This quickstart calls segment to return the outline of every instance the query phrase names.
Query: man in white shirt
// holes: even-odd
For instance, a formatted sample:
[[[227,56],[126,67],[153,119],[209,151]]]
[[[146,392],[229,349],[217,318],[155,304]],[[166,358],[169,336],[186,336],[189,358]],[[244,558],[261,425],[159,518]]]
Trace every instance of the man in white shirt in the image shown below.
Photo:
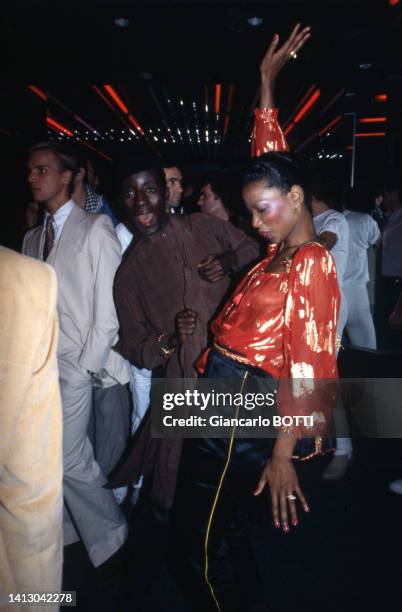
[[[124,385],[129,379],[124,360],[111,349],[117,339],[118,323],[113,300],[113,283],[115,272],[121,261],[120,247],[110,219],[104,215],[90,215],[77,206],[71,199],[74,175],[78,170],[77,160],[66,148],[56,143],[48,142],[33,146],[28,154],[28,178],[34,199],[45,206],[45,217],[43,225],[30,230],[24,238],[23,250],[25,254],[47,261],[55,270],[58,282],[58,297],[57,304],[60,332],[57,354],[63,413],[63,442],[64,544],[68,545],[82,539],[94,566],[99,568],[99,577],[111,558],[116,559],[127,537],[127,525],[111,491],[103,488],[106,479],[94,457],[93,450],[86,433],[91,410],[93,381],[106,382],[112,379]]]
[[[380,231],[377,223],[370,215],[348,209],[343,212],[349,227],[349,254],[344,279],[344,292],[348,306],[348,315],[346,328],[351,344],[361,347],[376,350],[376,334],[368,296],[367,285],[369,280],[368,257],[368,249],[380,240]]]
[[[343,289],[345,272],[348,258],[349,242],[349,228],[345,217],[340,213],[329,206],[324,200],[324,192],[322,186],[317,186],[313,191],[312,205],[314,226],[321,243],[330,251],[335,261],[339,286],[341,294],[341,302],[337,330],[338,341],[340,342],[346,323],[348,315],[347,303]],[[349,465],[352,453],[352,445],[349,437],[337,437],[337,448],[331,461],[323,472],[323,478],[329,480],[341,478],[345,475]],[[338,401],[338,406],[334,414],[335,430],[346,432],[348,428],[344,407]]]

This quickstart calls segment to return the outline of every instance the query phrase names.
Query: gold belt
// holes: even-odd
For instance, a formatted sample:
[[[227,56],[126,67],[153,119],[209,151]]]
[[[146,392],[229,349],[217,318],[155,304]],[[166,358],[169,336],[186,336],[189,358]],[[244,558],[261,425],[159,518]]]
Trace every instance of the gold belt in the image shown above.
[[[214,348],[225,356],[233,360],[246,365],[253,366],[247,358],[237,354],[231,352],[215,343],[213,343]]]

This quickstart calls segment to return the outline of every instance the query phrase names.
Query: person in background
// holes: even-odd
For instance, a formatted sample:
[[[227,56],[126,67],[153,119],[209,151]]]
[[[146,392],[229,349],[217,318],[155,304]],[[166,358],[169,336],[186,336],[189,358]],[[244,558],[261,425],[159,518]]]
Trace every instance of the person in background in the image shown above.
[[[79,160],[80,169],[75,178],[74,183],[74,191],[71,197],[77,205],[87,212],[99,214],[106,214],[111,220],[115,227],[118,221],[105,197],[97,192],[99,185],[99,178],[96,172],[96,167],[94,162],[77,151],[75,154]]]
[[[113,280],[121,259],[120,247],[111,220],[105,215],[89,215],[70,199],[74,188],[74,177],[80,170],[77,158],[66,146],[52,142],[42,142],[32,147],[28,153],[28,179],[34,199],[45,208],[44,224],[28,231],[24,239],[23,253],[47,262],[55,269],[58,282],[58,308],[60,335],[57,353],[63,412],[63,442],[64,544],[69,545],[82,539],[100,581],[121,558],[128,531],[126,521],[111,491],[104,489],[106,479],[94,457],[93,448],[88,437],[88,424],[92,408],[94,380],[103,385],[111,380],[124,385],[129,381],[129,373],[124,361],[112,348],[117,340],[118,324],[113,298]]]
[[[357,190],[349,195],[348,206],[343,212],[349,227],[349,251],[344,276],[343,291],[347,302],[348,310],[346,325],[346,331],[352,345],[373,350],[377,348],[375,327],[370,307],[367,285],[369,281],[368,256],[368,249],[379,242],[381,235],[377,222],[368,214],[361,212],[363,194]]]
[[[337,338],[339,348],[348,315],[347,302],[343,291],[344,279],[347,264],[349,248],[349,229],[348,224],[344,216],[332,207],[333,203],[333,195],[327,184],[318,175],[313,178],[312,193],[312,207],[314,226],[320,241],[331,253],[335,261],[341,296],[339,316],[337,326]],[[352,457],[352,445],[350,437],[343,436],[337,436],[336,443],[337,447],[333,457],[323,472],[323,478],[327,480],[342,478],[346,473]],[[345,409],[340,399],[334,414],[335,432],[349,432]]]
[[[148,408],[150,400],[150,393],[152,373],[152,369],[142,368],[138,367],[130,362],[130,374],[131,372],[130,387],[132,401],[131,434],[134,435],[144,416]],[[124,255],[132,243],[133,239],[133,234],[135,230],[131,218],[132,204],[132,200],[126,200],[123,211],[123,221],[116,226],[116,233],[121,246],[122,255]]]
[[[184,214],[184,209],[181,205],[183,197],[183,175],[179,167],[172,165],[174,166],[166,166],[163,168],[165,175],[168,194],[166,202],[166,209],[169,214]]]
[[[28,610],[32,611],[59,610],[58,604],[20,606],[18,601],[11,603],[8,595],[26,592],[61,592],[63,552],[62,511],[62,412],[57,370],[57,352],[58,330],[56,306],[57,296],[57,284],[56,275],[51,267],[0,246],[0,361],[1,365],[0,388],[0,611]]]
[[[230,224],[203,214],[184,215],[168,214],[166,204],[166,178],[158,160],[144,154],[135,159],[127,159],[120,168],[122,199],[127,211],[127,223],[135,236],[116,275],[114,291],[116,307],[120,324],[120,340],[117,350],[138,369],[152,370],[156,378],[193,378],[197,375],[194,364],[207,342],[208,322],[220,304],[231,282],[232,273],[255,260],[258,255],[258,245]],[[181,439],[156,439],[151,437],[151,411],[149,407],[134,436],[127,460],[108,485],[113,488],[131,484],[143,476],[143,494],[140,498],[140,512],[133,546],[137,554],[131,568],[133,578],[131,582],[133,605],[140,607],[142,599],[151,587],[155,575],[165,561],[170,513],[175,491],[177,472],[182,443]],[[149,401],[148,386],[142,399]]]
[[[378,345],[381,350],[402,350],[402,333],[396,329],[392,329],[389,323],[389,318],[397,303],[402,287],[402,202],[400,188],[400,179],[396,171],[387,180],[380,205],[383,218],[382,243],[382,257],[381,272],[378,284],[378,297],[375,316],[378,333]]]
[[[225,221],[230,221],[230,213],[227,204],[227,186],[222,176],[214,175],[213,176],[205,178],[201,186],[199,194],[198,205],[200,209],[203,213],[212,215]]]
[[[116,380],[109,378],[102,381],[94,378],[93,385],[93,404],[88,426],[88,435],[94,449],[95,458],[105,475],[109,474],[116,465],[126,448],[130,433],[130,398],[126,385],[119,384]],[[79,166],[79,170],[74,179],[74,190],[71,199],[81,208],[91,214],[106,214],[111,220],[113,224],[117,223],[116,219],[104,197],[94,190],[99,187],[99,179],[92,161],[76,151]],[[127,492],[126,487],[113,490],[116,499],[119,504],[123,502]],[[129,364],[122,365],[125,370],[129,370]]]

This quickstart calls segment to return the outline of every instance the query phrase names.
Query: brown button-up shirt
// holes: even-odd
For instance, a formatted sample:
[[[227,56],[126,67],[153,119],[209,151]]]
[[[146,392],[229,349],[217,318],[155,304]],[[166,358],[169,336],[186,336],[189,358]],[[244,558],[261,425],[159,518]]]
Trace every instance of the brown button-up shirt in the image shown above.
[[[122,355],[137,366],[152,369],[162,365],[166,367],[166,376],[176,378],[197,376],[193,365],[207,344],[208,336],[208,325],[228,292],[231,282],[230,275],[215,283],[204,281],[199,275],[197,265],[210,254],[219,254],[233,250],[236,254],[237,262],[233,271],[238,272],[256,259],[259,254],[258,243],[230,223],[205,214],[196,213],[190,216],[170,216],[165,227],[156,234],[141,238],[135,243],[119,268],[115,280],[115,299],[120,325],[120,342],[117,348]],[[147,414],[133,441],[132,451],[122,468],[112,482],[113,486],[131,482],[145,471],[152,472],[153,483],[151,496],[155,502],[167,508],[172,503],[181,448],[181,440],[151,439],[150,430],[150,418]],[[161,351],[160,336],[174,334],[176,314],[187,307],[199,313],[194,335],[188,338],[181,348],[168,357]]]

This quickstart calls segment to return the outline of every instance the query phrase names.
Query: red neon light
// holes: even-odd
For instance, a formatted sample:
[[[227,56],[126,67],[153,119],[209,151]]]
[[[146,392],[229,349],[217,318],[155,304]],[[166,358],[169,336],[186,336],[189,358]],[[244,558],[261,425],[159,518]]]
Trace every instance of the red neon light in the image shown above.
[[[117,113],[115,109],[110,102],[99,88],[95,85],[93,87],[96,92],[102,99],[106,104],[112,111],[114,114],[118,114]]]
[[[220,110],[220,106],[221,90],[221,86],[220,84],[216,84],[215,91],[215,113],[218,114],[219,114]]]
[[[292,123],[288,125],[286,129],[284,131],[284,135],[286,136],[291,132],[295,125],[295,124],[293,121]]]
[[[301,109],[294,119],[293,123],[298,123],[302,118],[308,111],[320,96],[320,90],[316,90],[314,93]]]
[[[359,119],[359,123],[382,123],[387,121],[387,118],[385,117],[365,117],[367,118],[363,118]]]
[[[387,134],[384,132],[365,132],[361,133],[357,133],[356,132],[355,137],[361,137],[359,138],[368,137],[383,137]]]
[[[121,99],[115,91],[111,85],[104,85],[105,90],[108,92],[110,96],[124,113],[124,114],[128,114],[129,112],[128,108],[125,105]]]
[[[40,89],[33,85],[28,86],[28,90],[29,89],[38,96],[45,101],[47,101],[47,97],[45,93],[40,90]]]
[[[323,128],[319,131],[319,134],[320,136],[327,132],[338,123],[342,120],[342,115],[339,115],[336,117]]]
[[[390,6],[394,6],[398,4],[399,0],[389,0],[389,4]]]
[[[133,124],[132,125],[141,133],[142,136],[146,135],[143,129],[136,120],[130,113],[128,116],[129,121]]]
[[[47,116],[46,121],[51,127],[52,127],[58,130],[71,137],[73,137],[73,133],[62,125],[51,118]]]
[[[379,94],[375,96],[374,100],[380,102],[386,102],[388,98],[387,94]]]

